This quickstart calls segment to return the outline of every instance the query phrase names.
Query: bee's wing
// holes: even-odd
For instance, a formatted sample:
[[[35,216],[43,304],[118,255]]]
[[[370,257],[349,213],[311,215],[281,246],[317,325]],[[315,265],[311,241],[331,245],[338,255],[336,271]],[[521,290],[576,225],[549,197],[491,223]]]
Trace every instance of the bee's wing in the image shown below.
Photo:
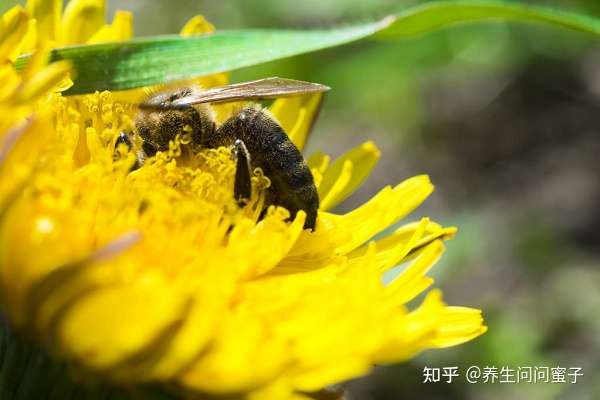
[[[330,88],[324,85],[302,81],[275,77],[218,87],[204,90],[198,93],[194,93],[173,102],[171,106],[180,107],[203,103],[208,103],[229,102],[248,99],[249,100],[268,99],[299,95],[307,93],[322,92],[328,91]]]

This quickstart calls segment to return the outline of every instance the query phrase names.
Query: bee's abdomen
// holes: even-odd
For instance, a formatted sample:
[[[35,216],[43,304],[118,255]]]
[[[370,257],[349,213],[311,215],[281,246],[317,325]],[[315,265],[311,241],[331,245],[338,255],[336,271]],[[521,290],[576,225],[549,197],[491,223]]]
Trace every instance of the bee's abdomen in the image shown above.
[[[314,229],[319,205],[319,198],[312,174],[298,148],[294,145],[280,126],[267,111],[250,107],[243,110],[236,116],[225,122],[215,135],[220,145],[225,145],[230,140],[241,139],[246,145],[250,153],[252,166],[261,168],[265,174],[271,181],[271,185],[267,191],[266,201],[268,205],[279,205],[289,210],[293,218],[299,210],[305,211],[307,215],[304,227],[310,229]]]
[[[271,179],[271,189],[267,193],[267,202],[271,204],[280,205],[288,209],[294,217],[298,210],[304,210],[307,215],[304,228],[314,229],[319,205],[319,200],[313,177],[302,155],[295,145],[291,142],[283,130],[277,125],[282,134],[273,135],[270,150],[265,152],[268,159],[265,167],[265,175]]]

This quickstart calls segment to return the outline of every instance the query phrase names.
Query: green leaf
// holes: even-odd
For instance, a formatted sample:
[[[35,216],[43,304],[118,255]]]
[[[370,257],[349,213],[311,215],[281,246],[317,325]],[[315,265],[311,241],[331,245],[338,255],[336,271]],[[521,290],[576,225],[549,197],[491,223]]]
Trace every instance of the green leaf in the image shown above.
[[[99,90],[122,90],[222,72],[340,45],[372,36],[383,38],[395,38],[418,35],[461,23],[500,20],[547,23],[596,35],[600,34],[600,19],[583,15],[536,6],[495,1],[446,1],[429,3],[410,8],[377,22],[324,30],[301,31],[289,30],[257,30],[223,31],[208,35],[185,38],[177,36],[164,36],[145,38],[125,42],[69,47],[53,50],[52,60],[71,60],[76,74],[75,84],[66,94],[90,93]],[[23,56],[16,61],[17,69],[22,69],[27,62],[29,56]]]
[[[462,23],[500,20],[530,22],[547,23],[562,27],[598,35],[600,34],[600,19],[592,17],[550,8],[523,4],[494,1],[460,1],[433,2],[410,8],[396,15],[396,19],[390,26],[378,33],[376,37],[404,37],[418,35],[456,24]]]

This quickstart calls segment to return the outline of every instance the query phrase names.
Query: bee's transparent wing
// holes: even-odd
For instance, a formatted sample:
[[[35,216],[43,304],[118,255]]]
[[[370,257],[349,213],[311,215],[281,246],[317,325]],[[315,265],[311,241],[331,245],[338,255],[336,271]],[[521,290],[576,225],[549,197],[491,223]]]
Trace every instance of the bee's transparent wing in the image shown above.
[[[303,81],[273,77],[259,80],[246,82],[208,89],[187,96],[174,101],[168,106],[181,107],[202,103],[210,103],[229,102],[243,100],[249,100],[268,99],[300,95],[307,93],[324,92],[329,90],[329,87],[320,84]]]

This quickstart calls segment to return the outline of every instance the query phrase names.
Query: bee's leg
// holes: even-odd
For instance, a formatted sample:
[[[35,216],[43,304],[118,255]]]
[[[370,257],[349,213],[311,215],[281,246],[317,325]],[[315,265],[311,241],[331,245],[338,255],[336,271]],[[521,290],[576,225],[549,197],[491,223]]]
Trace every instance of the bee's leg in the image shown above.
[[[234,197],[240,207],[245,206],[251,197],[251,174],[250,155],[246,146],[242,140],[237,139],[234,143],[234,152],[236,159],[236,168],[234,186]]]
[[[128,151],[131,151],[133,147],[132,143],[128,135],[121,131],[115,143],[115,151],[112,158],[116,161],[118,159],[119,155],[117,152],[118,147],[123,144],[127,147]],[[131,172],[140,168],[143,162],[143,158],[140,154],[136,154],[136,160],[130,169],[130,173]]]
[[[116,141],[115,144],[115,148],[117,148],[120,144],[124,144],[127,146],[128,150],[131,150],[132,149],[132,145],[131,141],[128,136],[124,132],[120,132],[119,136]]]

